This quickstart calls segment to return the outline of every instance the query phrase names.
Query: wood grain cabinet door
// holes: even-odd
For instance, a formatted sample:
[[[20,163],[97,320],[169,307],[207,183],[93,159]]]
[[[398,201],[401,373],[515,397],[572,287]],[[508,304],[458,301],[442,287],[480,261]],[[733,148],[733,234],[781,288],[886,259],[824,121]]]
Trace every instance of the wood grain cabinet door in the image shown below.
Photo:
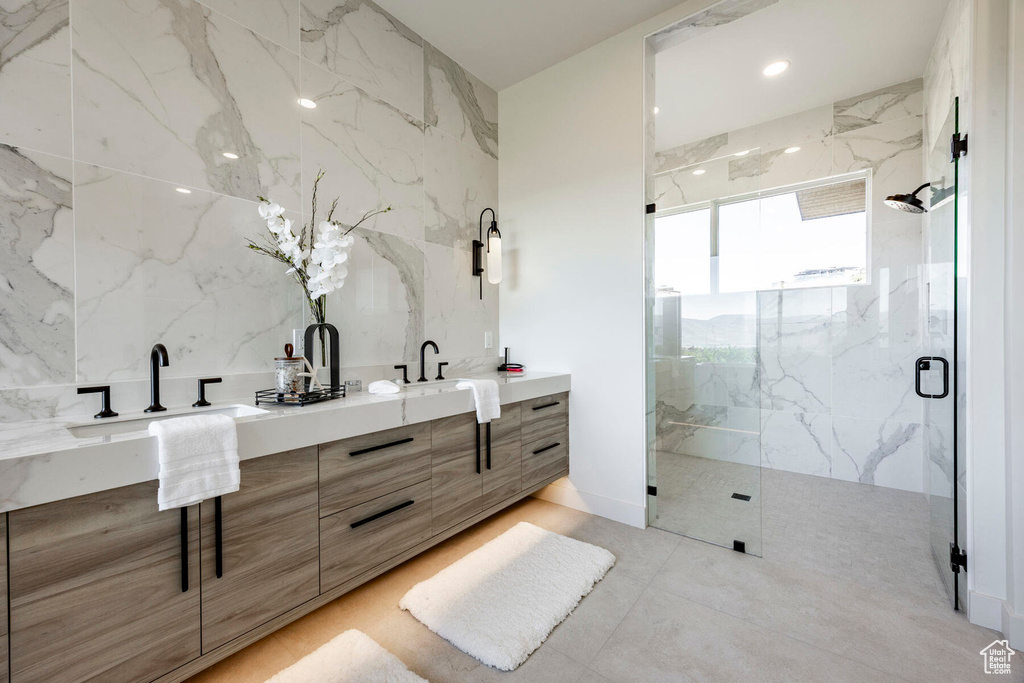
[[[7,592],[7,515],[3,513],[0,517],[0,683],[9,683],[8,637],[8,616],[7,609],[8,605]]]
[[[521,467],[521,404],[512,404],[501,407],[501,418],[490,422],[490,436],[489,441],[485,438],[485,449],[483,475],[483,509],[499,504],[522,490]],[[487,425],[479,427],[486,432]]]
[[[9,512],[10,643],[12,683],[115,682],[150,681],[200,656],[200,600],[198,506],[187,508],[183,535],[181,510],[157,511],[157,482],[153,481]],[[183,568],[187,569],[187,591],[183,591]]]
[[[221,496],[220,527],[220,572],[217,560],[217,503],[215,498],[201,503],[202,555],[202,649],[204,654],[319,595],[318,484],[317,446],[243,461],[240,466],[240,491]]]
[[[432,532],[437,534],[482,511],[482,479],[483,463],[475,411],[432,421],[431,425],[432,459]]]

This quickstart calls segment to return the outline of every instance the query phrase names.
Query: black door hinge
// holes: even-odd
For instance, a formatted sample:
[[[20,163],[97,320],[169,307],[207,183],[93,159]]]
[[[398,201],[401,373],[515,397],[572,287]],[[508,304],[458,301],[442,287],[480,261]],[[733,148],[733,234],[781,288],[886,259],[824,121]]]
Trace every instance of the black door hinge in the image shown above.
[[[962,568],[966,573],[967,565],[967,557],[966,552],[961,550],[956,543],[950,543],[950,568],[953,573],[959,574]]]
[[[653,203],[646,205],[646,213],[648,214],[652,214],[656,212],[656,205]]]
[[[648,485],[647,490],[648,495],[653,496],[657,496],[657,488],[656,486]]]
[[[968,136],[966,133],[962,137],[958,132],[951,137],[951,162],[968,155]]]

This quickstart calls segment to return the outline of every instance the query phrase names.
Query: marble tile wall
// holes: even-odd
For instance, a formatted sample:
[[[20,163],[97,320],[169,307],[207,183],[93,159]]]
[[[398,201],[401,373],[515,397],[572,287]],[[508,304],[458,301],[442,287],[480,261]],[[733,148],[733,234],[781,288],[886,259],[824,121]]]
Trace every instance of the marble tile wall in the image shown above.
[[[692,39],[722,25],[730,23],[778,2],[780,0],[721,0],[711,7],[654,34],[651,41],[655,50],[659,52]]]
[[[922,220],[885,207],[881,200],[889,194],[911,191],[923,182],[923,80],[895,85],[744,130],[722,134],[657,153],[658,211],[675,206],[868,169],[871,174],[871,206],[870,275],[865,285],[761,291],[745,310],[746,325],[732,324],[738,333],[724,343],[756,349],[758,362],[744,365],[708,363],[695,366],[695,391],[691,406],[659,404],[660,449],[753,464],[759,461],[737,449],[756,449],[760,437],[760,464],[765,467],[915,491],[923,491],[923,404],[914,391],[914,360],[922,354]],[[702,391],[701,375],[715,378],[717,392]],[[796,154],[781,154],[790,146],[801,147]],[[694,177],[697,166],[707,173]]]
[[[77,398],[74,385],[113,382],[115,408],[129,413],[147,386],[150,346],[162,341],[172,354],[164,393],[189,404],[195,376],[225,376],[214,394],[239,397],[266,383],[273,359],[308,318],[301,295],[282,267],[245,249],[245,238],[261,235],[256,196],[267,196],[286,207],[295,221],[312,221],[310,189],[317,171],[326,171],[319,199],[340,197],[336,217],[351,223],[368,210],[389,204],[394,209],[358,228],[347,286],[328,298],[328,320],[339,327],[345,376],[369,380],[396,375],[393,364],[416,361],[420,342],[432,337],[455,372],[490,367],[497,354],[497,287],[485,283],[483,302],[471,270],[471,245],[483,207],[497,208],[498,141],[497,94],[370,0],[15,0],[0,5],[0,288],[0,421],[90,412],[96,397]],[[494,349],[484,349],[484,332],[494,334]],[[299,107],[299,97],[315,101],[316,108]]]

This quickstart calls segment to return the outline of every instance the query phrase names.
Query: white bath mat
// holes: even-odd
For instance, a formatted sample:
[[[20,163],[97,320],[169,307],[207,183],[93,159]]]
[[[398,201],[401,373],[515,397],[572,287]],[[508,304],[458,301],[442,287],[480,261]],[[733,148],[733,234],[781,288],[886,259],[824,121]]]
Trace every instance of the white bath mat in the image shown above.
[[[386,650],[370,637],[358,630],[347,630],[299,661],[280,672],[265,683],[427,683],[424,679],[409,671],[397,657]]]
[[[605,549],[554,533],[521,521],[513,528],[449,566],[431,578],[416,585],[402,599],[399,604],[430,629],[466,653],[493,667],[506,671],[516,669],[572,611],[614,564],[616,558]]]

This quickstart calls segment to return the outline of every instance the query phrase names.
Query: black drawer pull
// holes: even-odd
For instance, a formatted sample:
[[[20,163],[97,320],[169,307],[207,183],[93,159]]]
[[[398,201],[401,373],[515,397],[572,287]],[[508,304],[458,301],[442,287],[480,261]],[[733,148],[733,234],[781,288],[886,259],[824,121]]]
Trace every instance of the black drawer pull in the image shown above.
[[[533,455],[536,455],[552,449],[557,447],[561,444],[558,442],[544,447],[538,450],[533,451]]]
[[[409,500],[384,511],[377,513],[366,518],[350,524],[350,528],[354,529],[405,508],[414,504],[415,500]]]
[[[415,441],[413,437],[407,438],[388,443],[350,452],[349,455],[353,457],[380,450],[412,442]]]
[[[533,407],[532,410],[536,411],[555,406],[560,404],[559,400],[554,402],[538,406]]]
[[[186,507],[182,507],[180,514],[181,568],[181,588],[182,592],[187,592],[189,588],[189,542],[188,513]]]
[[[223,542],[222,497],[218,495],[215,499],[215,571],[217,579],[223,577]]]

